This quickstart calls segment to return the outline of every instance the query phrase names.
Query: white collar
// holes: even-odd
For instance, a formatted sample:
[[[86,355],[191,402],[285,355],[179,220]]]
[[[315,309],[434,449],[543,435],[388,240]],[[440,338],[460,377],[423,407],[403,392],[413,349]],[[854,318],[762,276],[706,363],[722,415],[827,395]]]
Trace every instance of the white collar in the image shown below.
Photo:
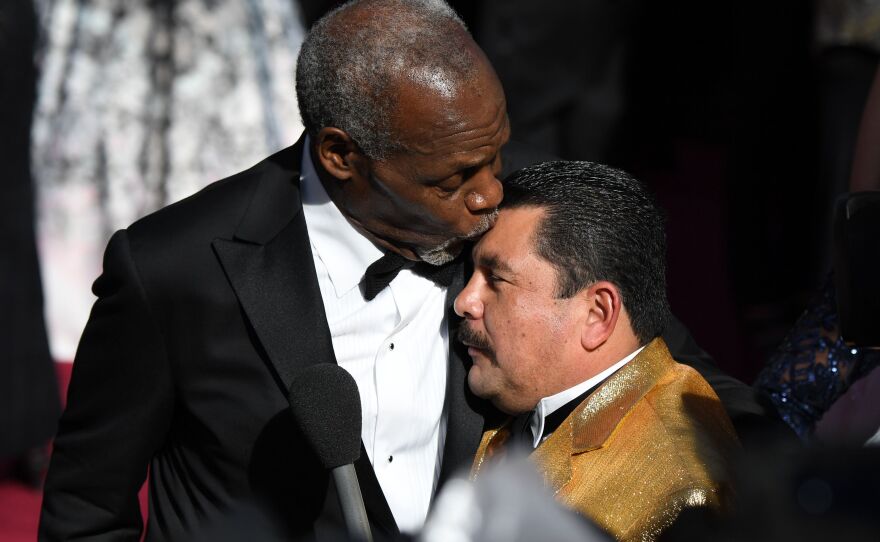
[[[367,267],[382,256],[383,252],[353,227],[329,197],[321,182],[311,158],[310,147],[310,139],[307,135],[304,143],[300,179],[301,183],[302,205],[310,241],[316,254],[324,263],[338,299],[359,285]]]
[[[537,448],[543,439],[543,435],[546,417],[587,391],[599,384],[638,355],[645,348],[642,346],[613,365],[587,380],[563,391],[540,400],[533,411],[530,422],[530,427],[533,437],[533,448]]]

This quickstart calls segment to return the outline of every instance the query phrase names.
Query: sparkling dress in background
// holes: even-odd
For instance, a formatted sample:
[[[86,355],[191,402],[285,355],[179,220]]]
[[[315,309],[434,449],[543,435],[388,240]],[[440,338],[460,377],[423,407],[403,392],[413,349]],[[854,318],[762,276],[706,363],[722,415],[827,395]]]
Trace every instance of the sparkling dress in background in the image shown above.
[[[271,153],[295,142],[301,130],[294,88],[295,61],[304,32],[294,0],[42,0],[43,45],[32,151],[35,178],[39,189],[39,241],[45,272],[48,323],[54,358],[70,360],[94,299],[89,287],[100,272],[102,251],[111,233],[154,210],[189,195],[209,183],[249,167]]]
[[[754,385],[768,395],[782,417],[803,440],[811,440],[817,423],[839,398],[857,381],[865,376],[880,364],[880,351],[860,348],[846,344],[840,334],[833,281],[829,276],[823,288],[814,298],[758,377]]]

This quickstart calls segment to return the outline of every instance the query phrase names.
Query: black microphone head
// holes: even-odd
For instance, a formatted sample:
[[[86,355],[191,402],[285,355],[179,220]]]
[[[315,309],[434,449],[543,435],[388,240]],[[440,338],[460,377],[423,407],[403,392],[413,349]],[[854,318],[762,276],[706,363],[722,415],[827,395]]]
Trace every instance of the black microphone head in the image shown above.
[[[349,373],[336,364],[323,363],[307,367],[297,374],[290,387],[288,398],[295,422],[324,466],[329,469],[352,463],[359,458],[361,445],[361,408],[359,392],[356,383]]]

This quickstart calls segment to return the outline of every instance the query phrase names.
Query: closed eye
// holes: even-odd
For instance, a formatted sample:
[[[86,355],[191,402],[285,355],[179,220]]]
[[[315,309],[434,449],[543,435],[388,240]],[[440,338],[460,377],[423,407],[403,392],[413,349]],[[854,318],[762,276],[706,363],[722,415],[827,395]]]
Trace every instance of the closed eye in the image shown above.
[[[441,197],[448,197],[457,192],[459,186],[452,186],[436,185],[433,187],[435,190]]]
[[[500,283],[506,282],[506,280],[498,275],[491,271],[485,271],[484,274],[486,280],[489,285],[493,287],[497,286]]]
[[[462,177],[459,175],[455,175],[433,185],[432,188],[442,197],[448,197],[459,190],[463,183]]]
[[[503,259],[494,254],[478,250],[480,245],[477,246],[473,255],[477,267],[489,286],[493,288],[502,283],[509,282],[505,277],[515,277],[516,273],[512,271]]]

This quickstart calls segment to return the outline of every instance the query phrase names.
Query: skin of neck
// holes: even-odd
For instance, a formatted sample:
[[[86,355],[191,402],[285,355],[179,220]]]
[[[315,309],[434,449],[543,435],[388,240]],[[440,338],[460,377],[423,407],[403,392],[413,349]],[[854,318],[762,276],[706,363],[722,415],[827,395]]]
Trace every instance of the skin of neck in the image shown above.
[[[614,365],[643,345],[632,330],[629,317],[625,309],[622,309],[613,330],[601,344],[591,350],[579,343],[572,354],[572,361],[568,364],[569,370],[564,373],[563,377],[554,390],[545,396],[550,396],[575,386],[592,378]]]

